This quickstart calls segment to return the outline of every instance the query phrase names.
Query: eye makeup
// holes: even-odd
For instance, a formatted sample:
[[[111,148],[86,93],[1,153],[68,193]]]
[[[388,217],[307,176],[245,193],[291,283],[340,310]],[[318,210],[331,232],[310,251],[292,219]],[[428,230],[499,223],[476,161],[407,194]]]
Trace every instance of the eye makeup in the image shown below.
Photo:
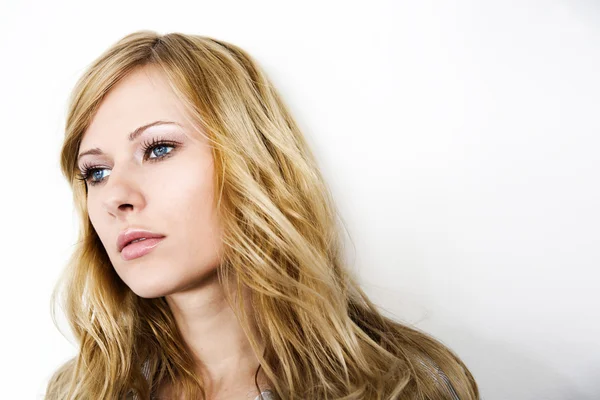
[[[175,150],[179,148],[180,143],[160,137],[156,137],[154,138],[143,142],[141,146],[141,151],[143,155],[143,161],[156,162],[161,161],[172,156]],[[84,162],[81,167],[80,171],[77,175],[76,179],[80,180],[91,186],[97,185],[104,181],[104,177],[97,177],[96,173],[109,169],[104,167],[90,164]],[[159,150],[167,149],[172,148],[168,151],[160,151],[157,153],[154,151]],[[151,157],[153,155],[156,157]],[[93,179],[95,177],[98,179]]]

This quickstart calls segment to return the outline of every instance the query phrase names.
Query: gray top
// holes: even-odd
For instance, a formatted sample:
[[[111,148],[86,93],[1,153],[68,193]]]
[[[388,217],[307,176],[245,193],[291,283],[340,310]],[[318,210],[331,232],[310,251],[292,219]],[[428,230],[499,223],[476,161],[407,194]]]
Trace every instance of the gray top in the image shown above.
[[[275,393],[268,389],[265,389],[267,390],[261,392],[254,400],[277,400]]]
[[[451,396],[450,400],[460,400],[456,392],[449,379],[446,375],[433,361],[434,360],[429,359],[432,365],[429,365],[420,360],[421,365],[438,384],[446,389]],[[260,393],[254,400],[279,400],[276,396],[274,392],[268,389],[266,389]],[[149,372],[148,367],[148,363],[145,363],[142,369],[143,374],[148,378]],[[134,399],[138,399],[138,395],[134,395]]]

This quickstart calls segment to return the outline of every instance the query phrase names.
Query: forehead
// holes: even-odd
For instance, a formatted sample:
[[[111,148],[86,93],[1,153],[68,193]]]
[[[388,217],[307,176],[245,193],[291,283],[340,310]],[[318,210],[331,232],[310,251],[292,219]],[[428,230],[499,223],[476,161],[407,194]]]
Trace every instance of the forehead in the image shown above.
[[[187,125],[182,103],[178,99],[170,87],[166,77],[156,67],[146,66],[133,71],[126,76],[110,90],[102,101],[88,128],[85,132],[82,140],[81,147],[92,147],[98,145],[100,141],[125,140],[130,132],[141,126],[156,120],[166,120],[179,122],[183,127]]]

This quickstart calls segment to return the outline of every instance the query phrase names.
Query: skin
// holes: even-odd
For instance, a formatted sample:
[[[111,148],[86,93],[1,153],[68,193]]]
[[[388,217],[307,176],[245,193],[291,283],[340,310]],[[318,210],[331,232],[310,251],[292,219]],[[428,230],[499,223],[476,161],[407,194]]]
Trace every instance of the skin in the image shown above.
[[[154,67],[146,66],[130,73],[106,95],[83,138],[79,154],[93,148],[101,148],[103,155],[84,155],[78,162],[80,170],[86,164],[95,170],[87,177],[88,193],[87,204],[90,219],[104,246],[116,272],[133,292],[144,298],[166,297],[183,337],[197,361],[197,371],[207,383],[211,399],[253,399],[258,393],[254,385],[254,373],[259,364],[242,329],[224,298],[223,290],[217,279],[222,230],[216,215],[213,202],[213,159],[209,143],[198,128],[190,123],[179,100],[171,90],[164,75]],[[164,235],[164,239],[147,255],[128,261],[123,259],[116,246],[117,235],[126,228],[140,228]],[[149,128],[132,142],[128,141],[128,134],[139,127],[158,120],[175,122],[179,124],[159,125]],[[152,147],[144,154],[142,147],[144,142],[151,142],[153,138],[176,142]],[[170,385],[166,382],[159,391],[161,395],[168,396]],[[259,384],[267,382],[260,371]]]

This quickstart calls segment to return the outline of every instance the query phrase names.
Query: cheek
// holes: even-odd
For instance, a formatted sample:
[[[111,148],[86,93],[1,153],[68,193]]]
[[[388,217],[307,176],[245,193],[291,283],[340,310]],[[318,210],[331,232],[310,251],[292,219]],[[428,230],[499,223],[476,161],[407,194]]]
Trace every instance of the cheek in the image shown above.
[[[88,217],[92,225],[98,234],[102,237],[102,230],[100,224],[101,219],[99,217],[98,209],[93,202],[88,201],[87,205],[87,209]]]
[[[214,217],[212,185],[201,178],[194,181],[189,178],[179,180],[171,185],[170,190],[165,191],[161,196],[161,207],[165,212],[171,221],[179,221],[180,225],[189,231],[193,231],[198,234],[204,231],[212,229]]]
[[[106,217],[101,214],[102,212],[101,207],[91,202],[88,202],[87,210],[89,219],[91,224],[99,237],[106,250],[109,254],[116,251],[115,245],[116,237],[112,237],[111,227],[107,225]]]
[[[192,216],[199,217],[204,216],[208,213],[212,214],[211,209],[213,202],[213,198],[212,165],[199,164],[188,161],[187,163],[183,162],[177,166],[176,171],[169,171],[170,175],[161,178],[162,184],[156,187],[157,191],[156,198],[160,200],[164,209],[181,217],[187,218]]]
[[[176,245],[182,253],[187,254],[185,258],[189,261],[193,260],[200,263],[205,268],[213,265],[217,260],[217,252],[220,248],[221,238],[221,230],[214,207],[213,184],[201,175],[193,177],[189,176],[173,184],[173,190],[165,194],[163,206],[167,214],[163,214],[167,220],[166,223],[167,229],[175,235],[180,245]]]

